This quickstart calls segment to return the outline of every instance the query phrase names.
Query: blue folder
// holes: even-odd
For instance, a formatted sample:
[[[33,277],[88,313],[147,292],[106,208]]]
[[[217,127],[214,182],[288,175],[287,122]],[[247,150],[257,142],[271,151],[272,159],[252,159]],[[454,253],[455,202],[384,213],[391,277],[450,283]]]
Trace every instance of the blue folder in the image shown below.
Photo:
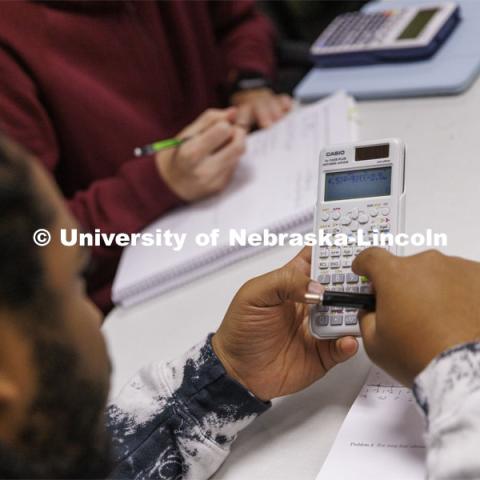
[[[461,22],[435,55],[427,60],[411,62],[335,68],[313,68],[294,90],[294,97],[303,102],[314,101],[342,88],[358,99],[378,99],[438,95],[459,94],[471,85],[480,71],[480,0],[457,0],[461,9]],[[377,2],[368,4],[364,9],[368,12],[386,8],[393,8],[408,4],[432,3],[434,0],[404,0],[393,2]]]

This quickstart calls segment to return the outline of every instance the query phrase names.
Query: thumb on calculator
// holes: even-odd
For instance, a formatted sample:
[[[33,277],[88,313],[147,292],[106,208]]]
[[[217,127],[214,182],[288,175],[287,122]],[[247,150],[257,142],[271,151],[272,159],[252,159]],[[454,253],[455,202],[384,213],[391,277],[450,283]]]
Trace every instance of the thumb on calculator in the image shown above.
[[[257,293],[257,302],[263,306],[273,306],[290,301],[303,303],[305,294],[313,288],[316,293],[323,293],[324,289],[321,285],[316,282],[312,282],[310,277],[311,263],[311,255],[312,251],[311,247],[306,247],[296,256],[284,266],[267,274],[263,275],[252,280],[255,285]],[[248,287],[248,282],[245,287]]]
[[[305,388],[323,376],[337,364],[347,360],[357,352],[357,341],[352,337],[345,337],[334,340],[317,340],[309,333],[308,318],[308,307],[304,302],[304,296],[311,285],[310,272],[311,248],[305,248],[292,260],[283,267],[250,280],[240,288],[229,307],[222,323],[212,340],[213,349],[229,374],[262,400],[267,400],[296,392]],[[322,289],[320,285],[314,282],[315,288]]]

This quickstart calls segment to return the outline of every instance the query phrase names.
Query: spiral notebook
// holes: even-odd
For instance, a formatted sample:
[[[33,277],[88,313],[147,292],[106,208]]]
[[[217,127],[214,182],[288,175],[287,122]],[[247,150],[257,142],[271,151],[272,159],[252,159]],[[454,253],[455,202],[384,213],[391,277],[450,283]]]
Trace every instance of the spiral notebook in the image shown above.
[[[319,151],[327,145],[354,140],[356,136],[356,123],[353,99],[341,91],[323,100],[296,110],[270,128],[250,134],[247,141],[247,149],[230,184],[221,194],[171,212],[149,226],[143,231],[151,233],[162,246],[130,246],[124,250],[113,286],[113,302],[118,305],[129,306],[178,287],[262,250],[265,246],[244,246],[239,238],[230,236],[231,232],[262,232],[266,230],[275,233],[306,232],[312,228],[314,203],[316,194]],[[163,240],[166,232],[184,237],[184,243],[167,246]],[[203,240],[215,229],[220,233],[215,245],[200,246],[203,234]]]

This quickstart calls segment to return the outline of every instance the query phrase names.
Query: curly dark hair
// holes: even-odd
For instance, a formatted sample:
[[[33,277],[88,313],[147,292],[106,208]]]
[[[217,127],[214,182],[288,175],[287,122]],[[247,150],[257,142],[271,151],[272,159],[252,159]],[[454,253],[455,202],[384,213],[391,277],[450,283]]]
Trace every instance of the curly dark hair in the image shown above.
[[[51,225],[53,218],[53,212],[41,199],[33,182],[28,154],[22,149],[8,140],[0,134],[0,308],[25,309],[35,306],[45,295],[45,284],[44,271],[40,255],[40,248],[35,245],[32,239],[33,233],[39,228],[45,228]]]
[[[34,161],[25,151],[0,135],[0,310],[6,310],[8,319],[31,341],[34,364],[39,382],[37,393],[28,412],[29,420],[21,431],[15,448],[0,442],[0,478],[105,478],[111,469],[110,440],[104,428],[103,412],[107,393],[97,381],[83,379],[79,365],[80,360],[63,329],[63,315],[57,297],[49,286],[47,269],[44,265],[40,247],[36,246],[33,240],[33,234],[38,228],[50,228],[54,221],[54,211],[46,202],[36,187],[31,166]]]

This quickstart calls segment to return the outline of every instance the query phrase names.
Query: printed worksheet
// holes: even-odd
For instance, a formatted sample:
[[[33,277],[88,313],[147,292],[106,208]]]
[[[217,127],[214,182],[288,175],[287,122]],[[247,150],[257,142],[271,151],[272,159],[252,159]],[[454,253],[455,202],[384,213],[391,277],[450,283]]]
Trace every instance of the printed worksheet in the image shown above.
[[[425,476],[424,462],[425,458],[425,447],[423,439],[425,420],[415,403],[411,390],[399,384],[377,367],[372,367],[365,384],[351,408],[337,436],[333,446],[316,480],[406,480],[423,480]]]

